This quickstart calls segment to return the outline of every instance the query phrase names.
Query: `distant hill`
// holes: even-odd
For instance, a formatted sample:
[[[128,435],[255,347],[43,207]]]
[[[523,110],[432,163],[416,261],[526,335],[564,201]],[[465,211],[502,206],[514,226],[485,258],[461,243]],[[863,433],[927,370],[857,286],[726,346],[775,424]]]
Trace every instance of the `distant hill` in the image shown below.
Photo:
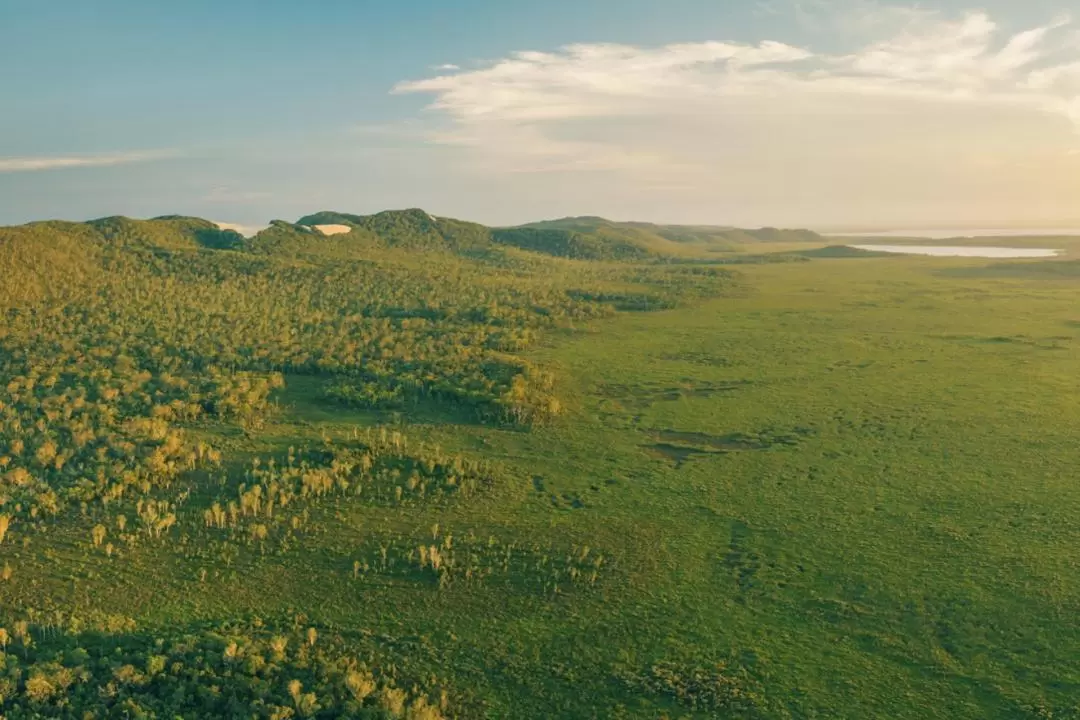
[[[380,214],[373,223],[386,237],[361,227],[354,227],[348,234],[330,237],[308,227],[279,220],[250,238],[201,218],[172,215],[143,220],[114,215],[84,222],[45,221],[0,228],[0,300],[8,300],[15,305],[54,294],[75,292],[98,276],[105,267],[131,266],[138,272],[151,271],[174,258],[192,254],[225,252],[282,258],[313,256],[350,259],[356,256],[356,248],[377,248],[391,244],[400,244],[419,249],[434,249],[436,244],[447,242],[443,235],[424,231],[423,222],[414,214],[405,213],[395,219],[394,214]],[[447,230],[443,230],[452,242],[457,239]],[[481,227],[485,238],[488,229]]]
[[[736,251],[750,244],[765,242],[822,242],[822,238],[812,231],[766,228],[754,230],[721,227],[665,225],[635,222],[616,222],[597,217],[566,218],[511,227],[489,227],[480,224],[435,216],[417,208],[360,215],[326,210],[302,217],[295,223],[278,220],[249,239],[206,219],[172,215],[143,220],[114,216],[83,222],[50,221],[0,229],[0,259],[5,267],[33,278],[58,273],[80,275],[95,264],[101,252],[128,249],[159,254],[164,253],[229,250],[264,255],[327,255],[346,258],[367,255],[384,247],[420,252],[448,252],[460,254],[499,253],[512,249],[570,259],[622,261],[702,258],[708,253]],[[45,286],[46,280],[37,280],[36,285]]]
[[[145,220],[115,216],[84,222],[44,221],[9,227],[0,227],[0,270],[4,274],[5,294],[28,298],[71,289],[98,270],[104,256],[117,257],[117,251],[154,252],[191,252],[207,249],[238,248],[243,241],[243,236],[230,230],[221,230],[215,223],[197,218],[170,216]]]
[[[268,227],[250,238],[246,238],[242,244],[242,250],[259,254],[282,255],[302,255],[311,254],[344,257],[351,255],[358,245],[365,247],[374,246],[379,242],[378,237],[355,229],[346,235],[327,236],[312,227],[280,220],[273,220]],[[335,223],[316,223],[320,224],[337,224]]]
[[[734,251],[747,244],[765,242],[818,242],[823,239],[813,231],[767,228],[748,230],[726,227],[664,225],[636,222],[616,222],[593,216],[566,218],[511,227],[490,228],[479,224],[433,216],[419,209],[409,209],[364,216],[332,211],[324,211],[300,218],[297,225],[309,228],[331,225],[351,226],[355,231],[341,238],[346,241],[364,240],[389,246],[416,249],[478,250],[498,246],[509,247],[561,257],[590,260],[633,260],[651,257],[680,256],[702,251]]]
[[[324,211],[303,217],[297,222],[298,232],[314,232],[321,235],[317,228],[327,226],[347,226],[353,228],[351,233],[332,236],[331,241],[346,246],[357,242],[418,250],[446,250],[456,252],[476,252],[501,247],[511,247],[544,254],[575,259],[627,259],[644,258],[654,254],[654,250],[627,238],[599,233],[529,227],[493,228],[474,223],[434,216],[418,209],[381,212],[367,216],[331,211]],[[263,244],[266,239],[260,233],[254,244]],[[273,234],[278,236],[283,230],[277,227]]]
[[[491,245],[491,230],[480,224],[445,218],[435,217],[420,209],[393,210],[365,216],[329,211],[324,211],[303,217],[298,221],[298,225],[309,227],[321,225],[350,225],[359,236],[382,243],[389,247],[423,250],[447,249],[457,251],[480,249]]]
[[[223,230],[215,223],[200,218],[172,215],[145,220],[137,220],[121,216],[107,217],[85,223],[97,231],[103,239],[112,244],[175,250],[185,249],[192,250],[203,248],[225,249],[239,246],[244,237],[232,230]]]
[[[593,216],[583,216],[531,223],[521,227],[547,230],[554,229],[619,239],[653,250],[670,249],[670,244],[706,247],[713,250],[736,249],[741,245],[764,242],[822,242],[823,238],[813,231],[801,229],[793,230],[773,228],[745,229],[721,226],[681,225],[664,225],[641,222],[619,222]]]
[[[626,260],[641,259],[662,254],[661,248],[653,248],[632,238],[598,232],[582,232],[553,228],[526,227],[492,229],[492,237],[495,243],[550,255],[583,260]]]

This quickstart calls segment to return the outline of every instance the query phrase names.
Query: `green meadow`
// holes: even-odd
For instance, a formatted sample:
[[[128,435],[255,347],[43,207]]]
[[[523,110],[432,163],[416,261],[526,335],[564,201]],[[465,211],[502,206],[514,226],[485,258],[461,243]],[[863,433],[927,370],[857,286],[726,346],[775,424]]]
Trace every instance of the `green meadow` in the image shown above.
[[[165,717],[153,696],[235,717],[688,718],[1080,718],[1080,523],[1080,406],[1076,386],[1080,355],[1080,276],[1071,260],[1019,261],[816,253],[781,263],[808,245],[801,241],[744,245],[735,253],[758,261],[725,265],[714,287],[664,303],[637,303],[634,293],[667,293],[686,279],[588,260],[534,260],[514,249],[493,266],[530,268],[506,282],[567,287],[612,311],[586,312],[559,300],[530,339],[506,358],[468,352],[451,370],[420,350],[402,350],[383,375],[359,378],[291,360],[279,366],[280,381],[243,385],[254,411],[223,412],[233,396],[200,389],[204,412],[146,410],[175,424],[197,457],[131,489],[27,500],[23,475],[3,475],[11,528],[0,538],[1,714],[10,717]],[[468,368],[499,360],[527,379],[480,388]],[[35,337],[12,319],[6,352]],[[419,392],[388,383],[403,367],[416,374]],[[444,262],[466,287],[474,259]],[[448,402],[441,377],[475,389]],[[68,476],[31,440],[55,484]],[[152,372],[169,388],[182,366],[163,364]],[[493,338],[524,318],[484,321]],[[475,329],[456,334],[455,347],[472,348]],[[74,371],[63,371],[55,386],[82,384]],[[370,400],[376,390],[409,400]],[[28,417],[52,411],[41,399]],[[408,341],[427,348],[434,335]]]

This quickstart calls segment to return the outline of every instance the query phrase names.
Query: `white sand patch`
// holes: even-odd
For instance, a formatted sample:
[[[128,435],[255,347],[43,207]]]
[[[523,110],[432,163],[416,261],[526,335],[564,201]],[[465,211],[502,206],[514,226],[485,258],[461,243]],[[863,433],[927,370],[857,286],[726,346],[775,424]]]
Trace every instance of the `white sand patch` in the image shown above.
[[[350,225],[330,224],[324,224],[322,225],[314,225],[313,227],[324,235],[329,236],[340,234],[344,234],[349,232],[353,229]]]
[[[1036,258],[1055,257],[1062,251],[1053,249],[1033,248],[985,247],[895,245],[862,244],[849,246],[855,249],[878,252],[943,257],[1016,258]]]

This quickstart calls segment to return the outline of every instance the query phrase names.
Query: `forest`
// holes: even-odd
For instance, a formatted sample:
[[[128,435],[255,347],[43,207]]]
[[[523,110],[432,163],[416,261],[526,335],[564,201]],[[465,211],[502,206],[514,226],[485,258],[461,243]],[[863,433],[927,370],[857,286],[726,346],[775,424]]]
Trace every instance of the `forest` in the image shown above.
[[[0,534],[6,588],[22,585],[24,555],[61,537],[76,537],[78,550],[119,563],[143,545],[175,549],[187,562],[202,563],[201,579],[216,568],[297,551],[322,505],[399,506],[465,502],[503,480],[506,470],[403,435],[400,417],[423,408],[462,422],[526,429],[558,420],[564,406],[555,373],[522,355],[550,331],[581,326],[630,306],[661,308],[725,292],[731,277],[719,267],[669,266],[641,247],[536,230],[497,230],[408,211],[370,216],[313,216],[297,224],[278,222],[251,239],[199,219],[172,216],[143,221],[117,217],[82,223],[47,222],[0,229],[0,264],[7,279],[0,289]],[[138,632],[129,618],[93,618],[47,594],[5,592],[0,634],[0,706],[7,717],[442,717],[448,711],[448,689],[420,678],[410,689],[397,686],[391,657],[358,661],[343,638],[293,624],[275,631],[245,618],[226,618],[227,625],[152,639]],[[605,571],[603,555],[586,547],[554,548],[527,542],[440,532],[437,525],[422,537],[390,532],[355,548],[348,573],[358,581],[397,576],[422,585],[508,583],[523,592],[555,593],[591,587]],[[237,451],[237,438],[255,438],[278,415],[290,384],[307,380],[314,403],[378,413],[376,422],[259,455]],[[310,225],[343,219],[354,227],[346,236],[326,237]],[[568,258],[652,259],[644,265],[588,264]]]

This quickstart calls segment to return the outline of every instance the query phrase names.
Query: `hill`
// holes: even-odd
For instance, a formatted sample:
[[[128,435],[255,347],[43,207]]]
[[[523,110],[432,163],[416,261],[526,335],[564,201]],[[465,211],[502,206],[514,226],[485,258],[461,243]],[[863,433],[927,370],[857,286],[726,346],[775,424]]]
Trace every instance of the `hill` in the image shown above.
[[[435,216],[417,208],[360,215],[327,210],[301,217],[295,224],[278,219],[250,239],[202,218],[172,215],[143,220],[114,216],[83,222],[50,221],[0,229],[0,252],[6,253],[10,268],[24,268],[25,278],[41,277],[42,272],[84,272],[99,252],[125,250],[161,253],[232,250],[259,255],[316,256],[344,258],[367,257],[386,248],[417,252],[445,252],[469,256],[506,257],[506,249],[577,260],[639,261],[701,258],[708,253],[736,252],[749,245],[767,242],[809,242],[822,240],[817,234],[806,230],[746,229],[610,221],[599,217],[566,218],[511,227],[489,227],[477,223]]]
[[[382,212],[366,216],[333,211],[323,211],[300,218],[296,225],[309,229],[319,226],[349,226],[354,231],[341,239],[353,242],[361,238],[368,243],[412,249],[445,249],[458,252],[508,247],[560,257],[584,260],[642,260],[650,258],[679,257],[702,252],[737,251],[744,245],[766,242],[818,242],[823,238],[809,230],[783,230],[774,228],[744,229],[724,227],[665,225],[635,222],[615,222],[593,216],[565,218],[510,227],[491,228],[479,224],[433,216],[419,209]]]
[[[508,247],[559,257],[587,260],[602,260],[643,259],[658,253],[643,243],[611,233],[579,232],[570,229],[522,227],[492,228],[480,224],[433,216],[420,209],[395,210],[365,216],[332,211],[323,211],[300,218],[295,226],[298,233],[314,232],[321,236],[320,228],[331,226],[344,226],[352,228],[352,232],[333,236],[332,243],[346,247],[360,242],[364,245],[429,251],[442,250],[460,253],[472,253]],[[278,238],[284,231],[284,227],[277,226],[268,235]],[[265,245],[267,237],[257,237],[255,245]]]
[[[644,259],[662,254],[656,250],[631,238],[621,237],[601,233],[583,232],[553,228],[516,227],[496,229],[492,231],[493,240],[498,244],[560,257],[582,260],[625,260]]]
[[[144,220],[113,216],[85,222],[45,221],[10,227],[0,227],[0,267],[5,278],[0,296],[10,301],[40,298],[48,294],[71,293],[100,271],[102,262],[128,260],[140,254],[191,252],[239,247],[244,240],[237,232],[221,229],[212,222],[197,218],[170,216]]]
[[[521,226],[526,228],[569,231],[608,238],[615,238],[657,251],[671,250],[671,244],[682,245],[695,245],[714,250],[735,250],[741,245],[765,242],[823,242],[823,238],[813,231],[802,229],[781,229],[768,227],[757,229],[745,229],[721,226],[683,225],[665,225],[642,222],[617,222],[594,216],[583,216],[531,223]]]
[[[199,218],[171,215],[145,220],[137,220],[121,216],[107,217],[85,223],[100,234],[101,239],[110,244],[173,250],[195,250],[203,248],[225,249],[238,246],[243,238],[239,233],[231,230],[222,230],[213,222]]]
[[[490,229],[480,224],[445,218],[435,217],[420,209],[392,210],[365,216],[329,211],[324,211],[303,217],[296,223],[301,226],[310,227],[322,225],[346,225],[354,229],[350,239],[355,241],[357,232],[366,239],[375,241],[386,246],[416,250],[442,250],[465,251],[486,248],[491,242]]]
[[[152,250],[178,250],[223,249],[240,247],[244,237],[233,230],[223,230],[211,221],[198,218],[172,215],[145,220],[134,219],[122,216],[113,216],[82,222],[55,221],[39,221],[20,226],[0,227],[0,243],[10,250],[16,246],[42,244],[41,250],[52,250],[66,258],[78,257],[93,249],[116,248],[134,248]]]

